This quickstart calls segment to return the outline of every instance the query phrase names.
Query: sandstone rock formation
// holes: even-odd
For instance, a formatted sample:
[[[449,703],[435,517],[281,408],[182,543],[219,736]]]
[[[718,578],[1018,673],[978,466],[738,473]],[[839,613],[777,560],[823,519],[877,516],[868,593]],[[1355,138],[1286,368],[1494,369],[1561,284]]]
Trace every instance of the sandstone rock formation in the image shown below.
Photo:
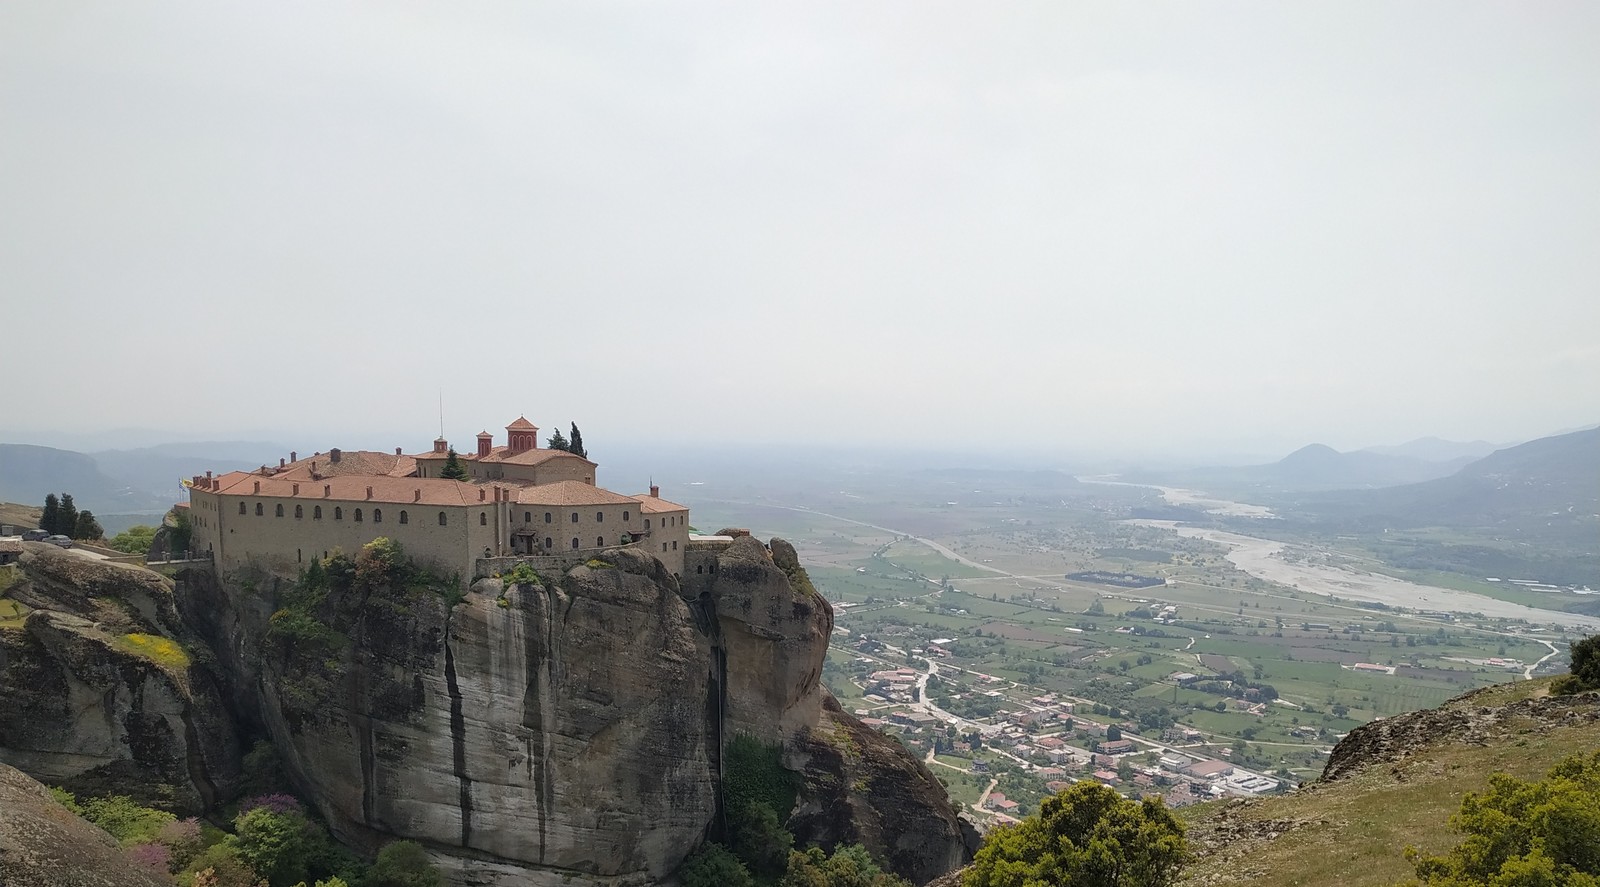
[[[201,812],[230,791],[238,775],[239,747],[214,674],[203,659],[194,659],[172,601],[171,583],[153,572],[85,560],[47,546],[31,546],[21,561],[22,579],[5,590],[7,596],[32,610],[21,628],[0,629],[0,759],[34,777],[85,794],[121,793],[187,815]]]
[[[180,609],[222,660],[250,728],[270,736],[297,782],[342,838],[367,850],[398,837],[424,842],[455,885],[649,884],[668,874],[715,829],[722,744],[741,733],[783,746],[785,764],[805,776],[792,826],[801,842],[861,841],[903,874],[922,881],[962,862],[966,853],[957,819],[939,784],[913,756],[840,711],[819,679],[833,620],[830,606],[812,587],[788,544],[743,538],[720,550],[691,553],[700,571],[675,578],[654,558],[627,549],[520,586],[481,579],[459,604],[428,590],[357,582],[318,605],[317,624],[288,635],[273,614],[294,588],[263,576],[214,577],[200,569],[181,576]]]
[[[55,802],[43,785],[13,768],[0,763],[0,885],[50,885],[54,887],[169,887],[171,882],[131,863],[111,836]]]

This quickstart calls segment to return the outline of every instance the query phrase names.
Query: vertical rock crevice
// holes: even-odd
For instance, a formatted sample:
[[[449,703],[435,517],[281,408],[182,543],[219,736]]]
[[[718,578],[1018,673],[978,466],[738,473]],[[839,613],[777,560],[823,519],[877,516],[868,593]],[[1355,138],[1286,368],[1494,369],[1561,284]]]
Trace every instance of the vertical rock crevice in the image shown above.
[[[472,831],[472,779],[467,775],[465,722],[463,708],[463,699],[457,677],[454,653],[449,634],[450,627],[447,620],[445,633],[444,656],[446,686],[450,701],[450,724],[453,760],[453,771],[458,783],[458,801],[460,813],[460,846],[467,847],[471,845]]]

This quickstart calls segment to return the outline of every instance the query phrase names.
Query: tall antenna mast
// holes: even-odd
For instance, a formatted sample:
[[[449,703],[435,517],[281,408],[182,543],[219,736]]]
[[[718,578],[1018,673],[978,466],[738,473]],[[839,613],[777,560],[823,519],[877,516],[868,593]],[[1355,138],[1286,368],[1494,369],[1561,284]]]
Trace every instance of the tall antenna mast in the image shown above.
[[[439,391],[439,410],[440,432],[440,438],[444,438],[444,422],[442,404],[442,387]]]

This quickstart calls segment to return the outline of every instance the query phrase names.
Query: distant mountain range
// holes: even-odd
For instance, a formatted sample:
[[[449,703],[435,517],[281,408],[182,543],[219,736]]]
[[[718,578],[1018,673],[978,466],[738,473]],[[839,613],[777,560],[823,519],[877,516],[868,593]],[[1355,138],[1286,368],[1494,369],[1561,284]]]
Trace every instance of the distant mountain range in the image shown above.
[[[1485,441],[1460,442],[1446,440],[1436,437],[1425,437],[1399,445],[1369,447],[1359,452],[1372,453],[1384,456],[1395,456],[1437,463],[1451,463],[1463,460],[1470,461],[1482,458],[1498,449],[1515,444],[1496,445]]]
[[[0,444],[0,500],[38,506],[49,493],[71,493],[77,506],[102,516],[121,514],[154,514],[164,512],[179,498],[179,482],[199,470],[247,470],[260,466],[262,456],[281,449],[273,444],[242,442],[166,444],[138,449],[85,453],[28,444]]]
[[[1449,476],[1468,464],[1494,450],[1493,446],[1484,442],[1458,443],[1431,438],[1393,447],[1341,452],[1322,444],[1310,444],[1273,463],[1249,466],[1211,467],[1159,472],[1133,472],[1124,478],[1136,482],[1197,489],[1214,494],[1244,499],[1272,493],[1391,487]]]

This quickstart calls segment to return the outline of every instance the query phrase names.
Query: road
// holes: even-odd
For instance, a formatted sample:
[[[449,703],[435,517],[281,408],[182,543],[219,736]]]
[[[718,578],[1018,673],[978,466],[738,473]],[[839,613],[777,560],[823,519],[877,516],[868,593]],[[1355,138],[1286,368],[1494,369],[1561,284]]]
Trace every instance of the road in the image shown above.
[[[1526,667],[1523,674],[1524,680],[1531,680],[1533,676],[1534,671],[1545,662],[1559,653],[1558,648],[1550,642],[1540,639],[1538,642],[1548,647],[1550,651],[1547,655]]]

